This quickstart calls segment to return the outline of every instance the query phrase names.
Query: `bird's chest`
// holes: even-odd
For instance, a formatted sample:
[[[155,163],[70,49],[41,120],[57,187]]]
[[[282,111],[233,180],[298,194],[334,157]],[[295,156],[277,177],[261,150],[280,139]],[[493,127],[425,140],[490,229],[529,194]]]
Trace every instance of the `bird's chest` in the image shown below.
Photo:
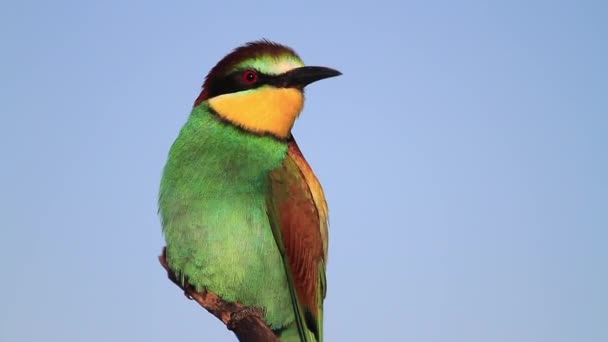
[[[289,313],[289,299],[286,280],[281,256],[274,238],[266,212],[264,195],[259,193],[239,193],[227,192],[220,196],[207,196],[191,203],[187,212],[180,220],[172,222],[166,231],[168,254],[172,268],[179,270],[198,289],[206,288],[230,301],[237,301],[251,305],[265,307],[277,306],[282,308],[281,312]],[[268,291],[269,286],[273,286],[272,291]]]
[[[184,129],[174,146],[164,172],[159,204],[168,251],[168,259],[173,269],[183,274],[198,288],[207,287],[214,288],[221,293],[239,293],[245,297],[254,296],[254,292],[248,293],[252,283],[283,282],[284,276],[281,257],[276,245],[266,210],[266,197],[269,190],[269,172],[279,167],[286,154],[286,145],[271,138],[251,136],[207,116],[203,115],[195,118]]]

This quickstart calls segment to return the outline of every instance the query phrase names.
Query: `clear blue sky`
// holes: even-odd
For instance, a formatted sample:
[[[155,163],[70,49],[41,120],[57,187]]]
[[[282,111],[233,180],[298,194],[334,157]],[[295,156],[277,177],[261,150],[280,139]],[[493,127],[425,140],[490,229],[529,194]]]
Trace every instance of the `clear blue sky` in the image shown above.
[[[336,67],[344,76],[315,84],[308,89],[306,108],[295,129],[301,148],[324,184],[331,212],[329,287],[324,320],[327,341],[519,341],[608,341],[608,23],[608,5],[603,1],[412,1],[256,3],[137,1],[26,1],[5,2],[0,11],[0,160],[0,208],[2,227],[0,302],[0,341],[233,341],[233,335],[171,284],[156,260],[163,244],[156,206],[158,184],[169,147],[186,118],[206,73],[226,52],[247,41],[265,37],[294,47],[308,64]]]

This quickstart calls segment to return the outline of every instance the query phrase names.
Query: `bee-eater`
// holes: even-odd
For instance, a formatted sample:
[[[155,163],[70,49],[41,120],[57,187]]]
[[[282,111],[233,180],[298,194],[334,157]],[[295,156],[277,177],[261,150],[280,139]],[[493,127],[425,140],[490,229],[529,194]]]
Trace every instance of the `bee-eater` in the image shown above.
[[[291,48],[264,40],[245,44],[224,57],[208,74],[190,115],[170,150],[160,186],[159,211],[167,246],[167,262],[181,280],[192,285],[199,291],[206,290],[217,294],[225,300],[261,309],[266,323],[282,341],[322,341],[323,302],[326,290],[325,267],[327,259],[328,209],[321,185],[301,153],[291,133],[292,128],[304,105],[304,87],[315,81],[340,75],[338,71],[326,67],[306,66]]]

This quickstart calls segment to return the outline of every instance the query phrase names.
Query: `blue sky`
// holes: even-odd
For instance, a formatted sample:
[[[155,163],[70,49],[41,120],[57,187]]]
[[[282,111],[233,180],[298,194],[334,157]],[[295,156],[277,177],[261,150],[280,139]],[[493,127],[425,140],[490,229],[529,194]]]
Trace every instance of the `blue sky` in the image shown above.
[[[329,286],[325,309],[325,332],[327,341],[608,341],[608,247],[608,137],[607,4],[600,1],[518,1],[300,2],[292,4],[263,1],[245,4],[236,2],[82,1],[23,1],[3,4],[0,13],[0,99],[2,106],[0,125],[0,210],[3,225],[2,278],[0,285],[0,341],[233,341],[233,336],[216,319],[185,299],[179,289],[169,282],[155,259],[164,245],[156,209],[157,187],[169,147],[186,118],[208,70],[229,51],[244,42],[265,37],[294,47],[308,64],[336,67],[345,75],[308,88],[306,108],[294,130],[301,148],[324,185],[331,210]]]

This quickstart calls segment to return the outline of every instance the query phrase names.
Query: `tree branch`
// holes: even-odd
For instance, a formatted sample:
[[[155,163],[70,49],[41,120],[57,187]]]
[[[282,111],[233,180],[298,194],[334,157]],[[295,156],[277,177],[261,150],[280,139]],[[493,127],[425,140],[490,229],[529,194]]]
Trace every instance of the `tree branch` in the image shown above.
[[[234,303],[225,301],[216,294],[207,291],[199,292],[190,284],[183,285],[177,278],[175,274],[170,268],[166,259],[166,248],[163,248],[162,255],[158,257],[161,264],[167,272],[169,279],[175,284],[183,290],[186,297],[195,301],[225,324],[229,330],[233,331],[237,337],[242,342],[280,342],[276,335],[272,331],[264,322],[262,318],[263,314],[259,308],[247,307],[237,302]]]

